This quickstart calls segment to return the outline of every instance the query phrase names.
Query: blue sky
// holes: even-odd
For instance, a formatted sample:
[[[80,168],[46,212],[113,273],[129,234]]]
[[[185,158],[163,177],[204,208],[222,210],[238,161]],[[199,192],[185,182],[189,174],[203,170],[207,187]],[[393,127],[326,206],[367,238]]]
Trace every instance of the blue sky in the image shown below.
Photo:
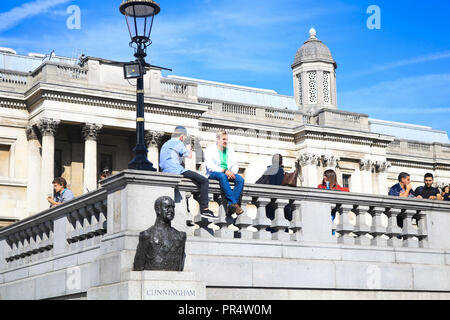
[[[235,0],[220,1],[210,0],[160,0],[161,12],[156,18],[152,34],[153,44],[148,52],[150,63],[174,69],[171,74],[275,90],[282,94],[293,95],[293,90],[291,65],[297,50],[308,37],[308,30],[313,26],[317,31],[317,37],[329,47],[337,64],[338,107],[343,110],[366,113],[373,118],[424,125],[450,132],[450,23],[447,15],[450,10],[450,1],[362,0],[281,0],[277,1]],[[118,10],[121,0],[28,0],[24,1],[2,1],[0,5],[0,46],[13,48],[19,53],[26,54],[32,52],[48,53],[54,50],[58,55],[73,56],[82,51],[89,55],[124,61],[132,59],[132,50],[128,47],[129,37],[125,20]],[[370,30],[365,23],[370,15],[365,12],[370,5],[378,5],[381,10],[381,30]],[[65,25],[69,15],[65,10],[71,5],[77,5],[81,10],[81,28],[69,30]]]

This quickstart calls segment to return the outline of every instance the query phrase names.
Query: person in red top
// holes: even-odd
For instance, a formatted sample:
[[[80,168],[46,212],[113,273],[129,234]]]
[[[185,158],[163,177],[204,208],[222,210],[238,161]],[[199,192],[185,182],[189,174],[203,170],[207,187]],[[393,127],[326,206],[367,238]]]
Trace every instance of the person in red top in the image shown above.
[[[337,178],[336,174],[333,170],[329,169],[324,172],[324,176],[321,184],[318,185],[318,188],[322,189],[335,190],[349,192],[349,188],[345,187],[341,187],[337,182]],[[332,221],[334,221],[336,213],[335,211],[332,211],[331,216]],[[332,233],[333,237],[335,235],[335,231],[333,230],[332,229]]]
[[[341,187],[337,182],[337,178],[336,174],[333,170],[329,169],[324,172],[324,175],[322,183],[318,185],[318,188],[322,189],[335,190],[349,192],[349,188],[345,187]]]

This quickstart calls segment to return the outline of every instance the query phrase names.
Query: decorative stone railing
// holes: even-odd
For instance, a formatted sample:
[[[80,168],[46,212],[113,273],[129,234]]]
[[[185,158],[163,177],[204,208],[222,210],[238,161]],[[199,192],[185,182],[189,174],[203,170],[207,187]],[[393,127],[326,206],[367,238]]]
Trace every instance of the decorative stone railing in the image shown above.
[[[27,86],[29,74],[24,72],[13,71],[0,69],[0,85],[4,86],[23,87]]]
[[[218,184],[211,182],[210,187],[211,199],[217,203],[219,221],[212,224],[198,215],[195,220],[199,227],[195,231],[194,235],[202,237],[237,238],[294,241],[322,241],[355,245],[390,247],[415,247],[425,248],[429,247],[427,221],[428,214],[433,210],[438,209],[447,212],[450,220],[450,203],[372,195],[348,193],[307,188],[295,188],[247,184],[244,188],[242,199],[243,214],[234,219],[226,214],[226,205],[223,201]],[[196,191],[196,186],[184,180],[178,187],[189,195]],[[266,206],[271,206],[274,213],[274,220],[266,218]],[[336,218],[336,224],[332,223],[331,218],[332,213]],[[317,230],[324,230],[322,235],[314,234]],[[230,226],[234,227],[235,232],[231,231]],[[289,219],[285,218],[285,213],[289,215]],[[315,203],[315,210],[310,206]],[[337,232],[332,237],[332,231]],[[403,227],[399,228],[398,221]],[[270,227],[272,231],[266,231]]]
[[[171,94],[183,96],[187,94],[187,89],[188,85],[185,83],[180,82],[173,80],[161,79],[161,91],[165,93],[169,93]]]
[[[355,130],[366,131],[370,131],[369,126],[368,115],[338,110],[332,109],[322,109],[314,116],[318,118],[318,124],[322,126],[334,127],[339,128],[344,128],[348,129],[349,127]]]
[[[199,191],[195,184],[179,175],[129,170],[125,170],[102,181],[102,187],[62,205],[37,214],[0,230],[0,299],[28,298],[39,299],[86,293],[93,288],[129,281],[139,233],[155,223],[154,201],[161,195],[174,197],[176,214],[171,226],[188,234],[186,249],[186,270],[198,272],[207,286],[231,288],[255,287],[327,290],[331,289],[398,290],[423,290],[449,292],[448,273],[450,206],[449,202],[410,199],[304,188],[246,184],[242,196],[243,214],[237,217],[227,215],[223,196],[216,181],[210,181],[210,208],[220,217],[214,223],[200,217],[193,195]],[[368,268],[384,271],[379,284],[372,285],[366,281]],[[293,275],[293,283],[281,275],[298,269],[300,276]],[[266,216],[267,206],[273,207],[273,220]],[[326,280],[320,272],[325,265],[328,271]],[[196,227],[187,227],[186,220],[194,220]],[[33,291],[24,291],[22,287],[30,285]],[[398,283],[391,283],[392,276],[400,279]],[[78,273],[79,281],[72,281]],[[396,222],[403,221],[402,229]],[[331,218],[333,213],[337,216],[333,222]]]
[[[0,268],[13,268],[21,266],[57,255],[91,246],[99,243],[101,236],[106,233],[106,221],[107,217],[106,206],[106,189],[98,189],[75,199],[63,205],[52,208],[18,222],[8,227],[3,228],[0,232]]]

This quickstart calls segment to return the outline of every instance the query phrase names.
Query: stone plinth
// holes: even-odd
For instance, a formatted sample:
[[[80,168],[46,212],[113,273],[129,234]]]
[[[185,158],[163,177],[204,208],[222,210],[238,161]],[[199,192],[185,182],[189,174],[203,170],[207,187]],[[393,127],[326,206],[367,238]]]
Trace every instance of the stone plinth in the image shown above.
[[[87,299],[90,300],[187,300],[206,300],[206,288],[204,284],[195,273],[191,272],[157,271],[130,271],[123,275],[123,281],[109,285],[101,286],[90,288],[87,292]]]

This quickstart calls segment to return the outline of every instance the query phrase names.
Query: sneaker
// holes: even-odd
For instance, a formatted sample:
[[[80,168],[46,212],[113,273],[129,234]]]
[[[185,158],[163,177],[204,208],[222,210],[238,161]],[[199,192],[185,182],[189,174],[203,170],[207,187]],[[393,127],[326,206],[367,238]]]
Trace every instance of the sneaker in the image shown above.
[[[233,215],[236,211],[236,204],[230,204],[232,205],[228,205],[228,207],[227,211],[228,215]]]
[[[232,215],[234,213],[236,213],[236,215],[239,215],[243,213],[244,212],[242,208],[236,203],[234,204],[229,205],[228,210],[229,214]]]
[[[218,220],[219,218],[215,216],[213,212],[211,210],[207,209],[208,210],[202,210],[201,213],[201,217],[213,220]]]
[[[239,215],[243,213],[245,211],[237,204],[235,204],[236,208],[236,214]]]
[[[186,220],[186,225],[190,227],[191,227],[195,226],[195,223],[191,220]]]

